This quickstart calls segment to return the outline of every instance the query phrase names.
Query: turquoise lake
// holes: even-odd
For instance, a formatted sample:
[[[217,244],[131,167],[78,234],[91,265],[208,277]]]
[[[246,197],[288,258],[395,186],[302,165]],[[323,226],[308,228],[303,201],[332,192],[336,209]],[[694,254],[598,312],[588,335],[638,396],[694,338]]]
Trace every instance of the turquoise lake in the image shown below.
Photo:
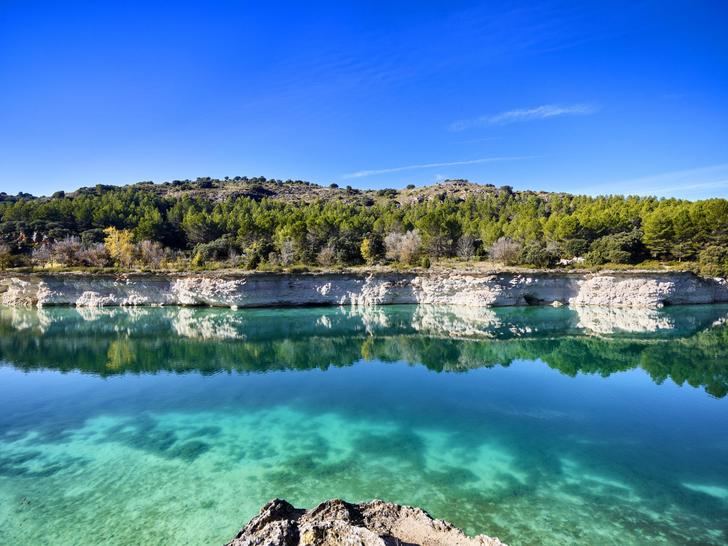
[[[278,496],[305,508],[334,496],[357,502],[376,498],[419,506],[473,534],[486,532],[510,544],[727,544],[728,527],[728,306],[714,305],[645,310],[545,308],[474,309],[415,306],[233,310],[178,308],[89,309],[0,309],[0,545],[222,545],[267,501]]]

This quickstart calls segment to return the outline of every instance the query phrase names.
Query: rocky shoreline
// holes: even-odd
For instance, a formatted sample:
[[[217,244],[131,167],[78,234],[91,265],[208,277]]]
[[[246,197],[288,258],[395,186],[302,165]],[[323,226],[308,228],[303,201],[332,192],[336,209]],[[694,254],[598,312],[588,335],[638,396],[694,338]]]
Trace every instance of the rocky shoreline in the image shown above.
[[[467,537],[461,531],[445,521],[434,519],[421,509],[398,505],[377,500],[360,504],[351,504],[338,499],[326,501],[311,510],[297,509],[284,500],[276,499],[266,504],[261,510],[226,546],[339,546],[343,545],[380,546],[505,546],[498,539],[485,536]]]
[[[239,308],[247,307],[318,305],[344,305],[429,304],[477,307],[531,305],[560,305],[658,308],[664,305],[728,303],[728,280],[701,278],[689,272],[649,272],[645,271],[584,273],[534,271],[530,272],[470,273],[461,272],[388,273],[251,273],[117,274],[43,273],[6,275],[0,278],[0,304],[11,306],[42,306],[64,305],[88,307],[150,305],[200,305]]]

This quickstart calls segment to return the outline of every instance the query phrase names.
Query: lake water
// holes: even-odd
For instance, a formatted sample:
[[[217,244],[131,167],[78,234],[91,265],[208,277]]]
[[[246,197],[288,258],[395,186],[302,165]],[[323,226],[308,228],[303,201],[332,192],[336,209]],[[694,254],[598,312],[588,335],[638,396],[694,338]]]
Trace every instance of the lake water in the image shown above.
[[[200,545],[225,543],[269,498],[280,497],[305,508],[332,497],[361,501],[376,498],[420,506],[472,533],[492,534],[511,544],[726,544],[728,530],[728,306],[673,307],[661,311],[551,308],[481,309],[395,306],[379,308],[332,308],[229,310],[176,308],[0,310],[0,544]]]

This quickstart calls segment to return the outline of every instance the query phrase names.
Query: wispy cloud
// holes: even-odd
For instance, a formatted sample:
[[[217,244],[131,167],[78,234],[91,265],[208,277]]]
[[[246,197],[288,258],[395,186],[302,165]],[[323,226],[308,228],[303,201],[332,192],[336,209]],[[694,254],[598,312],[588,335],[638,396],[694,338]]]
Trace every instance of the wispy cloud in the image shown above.
[[[728,179],[706,182],[702,182],[690,184],[684,184],[673,186],[659,188],[649,191],[637,192],[638,195],[650,195],[663,196],[680,195],[690,197],[693,190],[724,190],[728,189]],[[726,192],[718,192],[723,194]]]
[[[694,190],[713,190],[728,189],[728,163],[717,164],[694,168],[664,172],[652,175],[616,181],[596,187],[609,187],[620,191],[622,187],[626,192],[638,195],[678,195],[690,197],[698,193]]]
[[[480,158],[471,160],[417,164],[379,169],[362,170],[342,175],[341,179],[348,179],[359,178],[377,175],[401,172],[406,171],[445,167],[470,165],[494,162],[511,161],[533,158],[537,156],[508,156],[504,157],[496,157]]]
[[[454,122],[448,127],[452,131],[460,131],[471,128],[492,125],[503,125],[534,120],[540,120],[563,116],[584,115],[594,114],[599,108],[592,104],[581,103],[569,105],[559,105],[551,104],[543,105],[531,108],[517,109],[506,111],[491,115],[481,116],[476,118],[460,120]]]

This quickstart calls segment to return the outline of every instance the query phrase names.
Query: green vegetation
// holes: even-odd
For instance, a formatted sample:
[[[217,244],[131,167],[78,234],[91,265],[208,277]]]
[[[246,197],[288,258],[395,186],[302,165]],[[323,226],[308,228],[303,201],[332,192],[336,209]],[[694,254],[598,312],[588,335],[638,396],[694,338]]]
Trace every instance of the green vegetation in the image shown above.
[[[157,184],[145,182],[123,187],[101,185],[46,197],[0,195],[0,268],[26,266],[155,268],[230,267],[267,270],[315,264],[326,267],[386,263],[420,267],[445,258],[466,261],[488,259],[505,264],[544,267],[585,263],[591,266],[621,264],[634,265],[649,260],[676,262],[709,276],[728,275],[728,199],[714,199],[692,202],[682,200],[616,196],[592,197],[518,190],[451,180],[431,187],[364,191],[332,185],[324,187],[306,182],[240,178],[221,180],[206,178]]]

